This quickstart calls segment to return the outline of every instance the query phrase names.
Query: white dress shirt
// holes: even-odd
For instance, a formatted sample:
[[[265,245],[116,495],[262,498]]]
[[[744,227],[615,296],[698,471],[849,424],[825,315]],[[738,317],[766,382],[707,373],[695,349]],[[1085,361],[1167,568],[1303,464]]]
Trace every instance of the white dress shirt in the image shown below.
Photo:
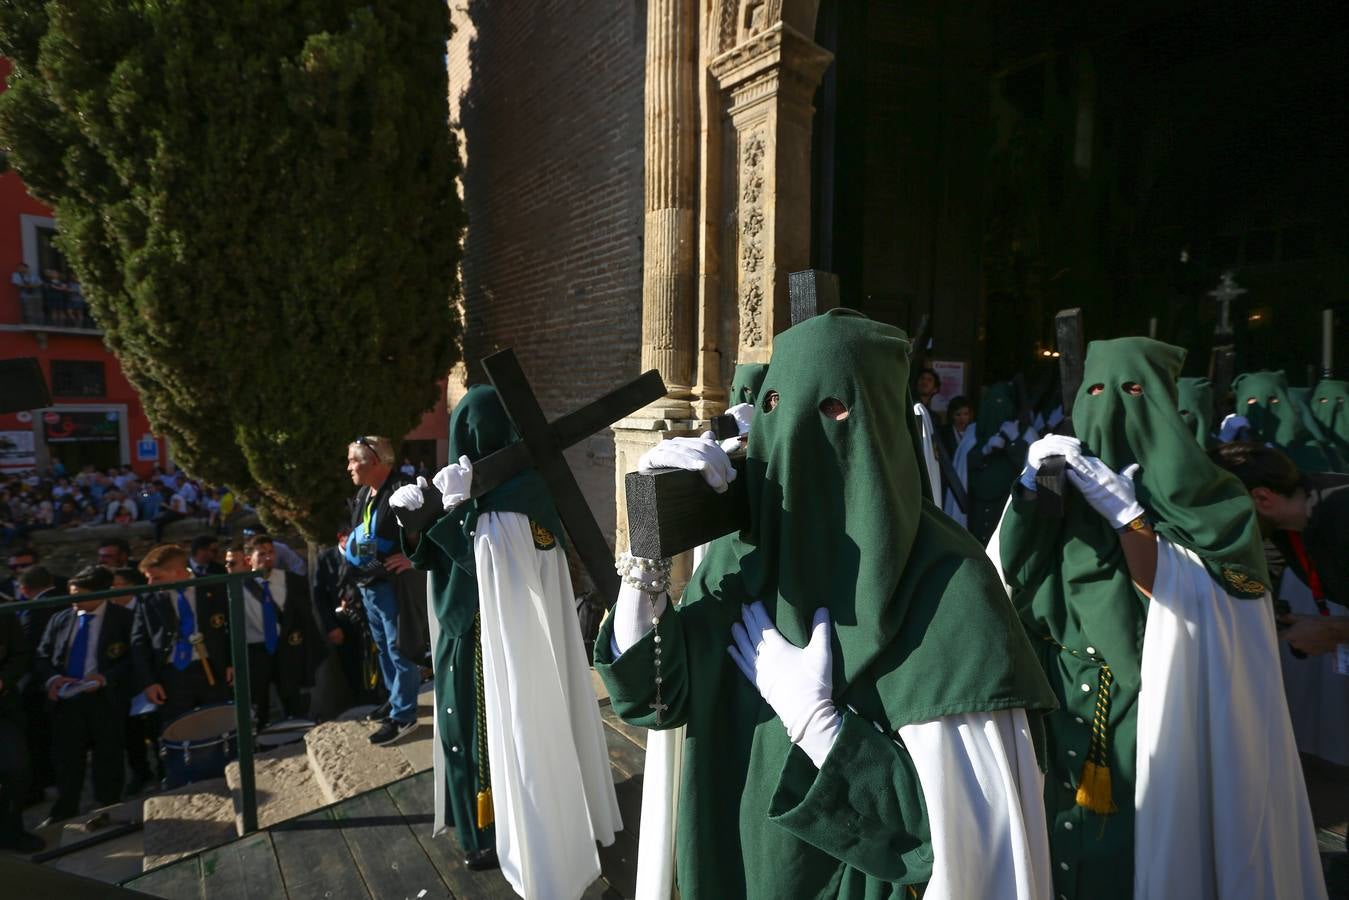
[[[86,649],[83,678],[87,679],[98,673],[98,652],[102,626],[108,602],[104,601],[92,612],[78,611],[66,645],[66,669],[69,665],[69,655],[78,634],[80,626],[80,619],[88,616],[92,619],[88,627],[88,643]],[[48,685],[57,678],[65,675],[64,671],[48,680]]]
[[[264,643],[261,585],[258,585],[257,593],[248,590],[245,600],[245,622],[247,644]],[[282,613],[286,603],[286,570],[274,568],[269,573],[266,580],[277,609],[277,618],[278,636],[280,633]]]

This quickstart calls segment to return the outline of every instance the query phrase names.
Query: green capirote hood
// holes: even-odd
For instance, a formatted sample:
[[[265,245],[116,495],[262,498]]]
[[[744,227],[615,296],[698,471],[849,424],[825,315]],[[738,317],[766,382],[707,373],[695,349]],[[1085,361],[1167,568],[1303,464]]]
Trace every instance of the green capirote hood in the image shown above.
[[[1178,409],[1183,419],[1193,430],[1196,440],[1201,446],[1208,447],[1213,429],[1214,393],[1212,383],[1207,377],[1183,377],[1178,380]]]
[[[1340,443],[1341,447],[1349,447],[1349,381],[1338,379],[1322,379],[1316,386],[1310,397],[1309,405],[1312,416],[1319,422],[1327,435]]]
[[[684,603],[709,601],[727,604],[730,617],[738,618],[740,604],[761,601],[785,638],[800,647],[807,642],[814,610],[827,606],[833,624],[835,695],[893,726],[958,712],[1012,708],[1043,709],[1053,705],[1052,695],[997,576],[977,542],[925,499],[908,383],[908,339],[902,331],[847,309],[834,309],[775,337],[773,358],[761,389],[744,472],[751,511],[749,530],[715,541],[685,594]],[[823,414],[822,405],[836,399],[849,411],[840,421]],[[951,652],[957,646],[980,646],[981,653]]]
[[[1283,371],[1258,371],[1239,375],[1233,382],[1235,412],[1246,417],[1250,423],[1251,439],[1275,445],[1289,455],[1303,472],[1320,472],[1340,469],[1341,461],[1332,441],[1322,433],[1320,422],[1296,399]]]
[[[760,388],[768,369],[768,364],[749,363],[736,365],[728,402],[729,407],[746,403],[757,404]]]

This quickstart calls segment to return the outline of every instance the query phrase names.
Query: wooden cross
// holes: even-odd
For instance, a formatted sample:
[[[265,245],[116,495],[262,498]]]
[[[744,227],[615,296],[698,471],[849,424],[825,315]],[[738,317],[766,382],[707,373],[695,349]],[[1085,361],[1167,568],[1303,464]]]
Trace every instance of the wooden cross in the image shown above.
[[[1084,320],[1081,308],[1060,310],[1055,317],[1056,349],[1059,354],[1060,375],[1064,420],[1056,430],[1060,433],[1072,434],[1071,417],[1076,396],[1083,381],[1085,358]],[[1061,518],[1064,514],[1064,499],[1068,486],[1066,475],[1066,460],[1061,456],[1049,456],[1044,459],[1036,473],[1037,513],[1052,518]]]
[[[609,545],[595,520],[564,457],[563,450],[666,395],[666,388],[657,370],[651,370],[600,399],[548,424],[513,351],[507,348],[484,359],[482,364],[521,440],[480,460],[474,467],[470,498],[477,498],[531,467],[536,468],[546,483],[563,524],[580,559],[598,589],[610,606],[617,600],[620,584]]]

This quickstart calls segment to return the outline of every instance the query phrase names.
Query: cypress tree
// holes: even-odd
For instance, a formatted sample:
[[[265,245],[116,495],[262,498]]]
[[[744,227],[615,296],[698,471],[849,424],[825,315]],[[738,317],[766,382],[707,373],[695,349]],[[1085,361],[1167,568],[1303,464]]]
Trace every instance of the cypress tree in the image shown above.
[[[326,535],[352,488],[343,471],[346,445],[357,434],[403,435],[436,400],[436,383],[455,361],[457,325],[453,310],[463,217],[457,194],[458,154],[448,122],[445,54],[450,25],[444,0],[211,0],[49,0],[45,2],[0,2],[0,50],[13,64],[8,90],[0,98],[0,144],[33,193],[57,211],[60,247],[77,273],[96,319],[139,393],[155,430],[172,439],[175,455],[193,475],[240,490],[271,520],[291,522],[312,539]]]

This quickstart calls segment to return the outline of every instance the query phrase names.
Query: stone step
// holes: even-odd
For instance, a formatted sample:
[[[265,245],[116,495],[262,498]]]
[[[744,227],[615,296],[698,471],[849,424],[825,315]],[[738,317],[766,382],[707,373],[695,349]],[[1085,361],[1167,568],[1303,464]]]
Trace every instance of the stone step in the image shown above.
[[[141,868],[146,871],[207,848],[233,840],[236,836],[234,805],[225,778],[218,778],[194,783],[144,799],[142,808],[144,854]]]
[[[418,728],[393,746],[370,745],[369,738],[378,728],[377,723],[345,718],[320,724],[305,734],[305,744],[311,769],[326,803],[334,803],[432,767],[433,720],[432,715],[433,692],[429,681],[418,694]]]
[[[286,820],[306,814],[326,804],[326,799],[314,775],[304,742],[300,740],[254,756],[255,792],[257,806],[258,828],[265,829]],[[227,764],[225,780],[230,790],[235,827],[239,836],[244,836],[242,793],[240,785],[238,761]]]

